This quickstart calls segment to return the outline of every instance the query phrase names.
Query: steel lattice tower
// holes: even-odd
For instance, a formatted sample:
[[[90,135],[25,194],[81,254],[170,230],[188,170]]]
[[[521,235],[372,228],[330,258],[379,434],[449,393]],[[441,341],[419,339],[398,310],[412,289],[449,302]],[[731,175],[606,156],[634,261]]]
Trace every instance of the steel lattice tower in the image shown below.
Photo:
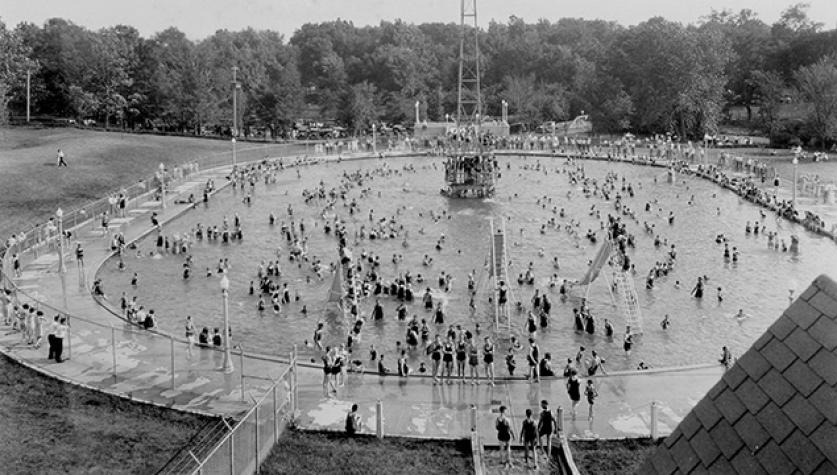
[[[477,22],[477,0],[461,0],[461,23],[459,61],[458,86],[457,127],[472,123],[478,125],[482,118],[480,83],[480,59],[478,39],[479,32]]]

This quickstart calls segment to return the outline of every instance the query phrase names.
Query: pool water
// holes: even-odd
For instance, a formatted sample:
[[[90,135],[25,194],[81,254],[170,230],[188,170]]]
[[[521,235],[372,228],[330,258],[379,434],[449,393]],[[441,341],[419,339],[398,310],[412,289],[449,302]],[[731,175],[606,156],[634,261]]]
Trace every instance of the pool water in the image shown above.
[[[335,211],[346,220],[350,237],[364,224],[368,230],[370,209],[376,219],[393,216],[410,231],[406,249],[400,239],[362,240],[351,248],[356,256],[365,250],[381,257],[378,272],[387,281],[406,271],[427,277],[424,285],[414,285],[416,298],[407,311],[431,322],[433,316],[424,310],[420,298],[426,285],[445,303],[445,328],[431,326],[431,332],[444,334],[449,323],[473,330],[476,323],[503,342],[509,334],[504,326],[495,334],[493,308],[488,301],[489,218],[505,220],[512,277],[524,272],[531,261],[537,279],[534,286],[512,284],[513,298],[528,305],[536,288],[550,295],[552,310],[548,327],[536,334],[542,352],[550,352],[557,368],[581,346],[598,351],[610,370],[634,369],[641,360],[652,367],[716,362],[723,344],[739,356],[788,306],[790,288],[798,296],[817,275],[837,270],[837,245],[769,213],[761,219],[760,208],[709,182],[694,177],[679,177],[675,184],[667,183],[665,169],[595,161],[582,162],[586,175],[601,182],[608,173],[616,173],[634,187],[635,197],[622,193],[624,203],[636,212],[636,221],[624,216],[637,247],[628,251],[637,270],[636,283],[645,330],[628,359],[621,348],[625,317],[612,300],[605,271],[590,287],[575,288],[565,302],[546,283],[555,271],[563,278],[580,279],[600,245],[583,238],[588,229],[598,232],[608,213],[616,213],[613,203],[600,195],[585,197],[579,184],[571,184],[565,159],[500,158],[503,175],[494,199],[476,200],[447,199],[439,194],[443,178],[442,159],[425,157],[331,163],[304,169],[299,179],[294,170],[282,171],[276,184],[257,183],[251,205],[242,203],[242,192],[228,188],[164,228],[167,235],[187,232],[198,224],[221,226],[223,217],[241,216],[244,241],[197,241],[192,249],[194,273],[188,281],[181,278],[185,256],[168,254],[158,259],[146,257],[156,247],[153,237],[137,244],[145,257],[137,258],[134,251],[127,252],[124,271],[118,269],[116,258],[108,261],[99,272],[114,307],[123,291],[157,313],[160,329],[182,335],[185,316],[191,315],[197,327],[222,327],[222,301],[216,269],[219,259],[229,258],[231,328],[234,341],[248,351],[285,357],[295,344],[313,357],[314,350],[302,347],[324,315],[324,303],[333,279],[328,273],[319,281],[309,267],[287,260],[289,244],[280,233],[280,221],[289,221],[287,206],[292,205],[296,222],[305,222],[309,255],[327,263],[337,261],[335,235],[323,233],[322,202],[303,203],[302,191],[321,182],[335,186],[344,172],[387,167],[391,173],[364,182],[372,191],[361,198],[361,186],[350,190],[346,200],[357,199],[361,211],[351,216],[339,201]],[[382,294],[385,320],[365,323],[354,358],[365,359],[371,343],[394,365],[396,342],[405,342],[406,324],[395,319],[396,300]],[[257,310],[258,295],[248,295],[250,280],[258,286],[257,265],[274,259],[280,247],[282,279],[301,298],[275,315],[269,305],[264,313]],[[759,221],[789,244],[792,233],[799,236],[798,254],[768,248],[766,233],[745,235],[746,222]],[[598,324],[594,335],[573,332],[572,309],[586,293]],[[671,244],[676,244],[677,258],[673,271],[646,290],[644,277],[657,261],[663,261]],[[351,323],[331,316],[326,321],[325,345],[344,344]],[[714,240],[721,233],[740,251],[739,263],[725,262],[722,245]],[[476,272],[477,312],[470,312],[467,272]],[[702,301],[689,295],[699,275],[710,277]],[[525,340],[525,314],[513,314],[512,333]],[[439,290],[437,279],[442,270],[454,276],[450,293]],[[669,245],[654,247],[654,237],[644,230],[647,221]],[[608,317],[617,331],[613,340],[603,336],[603,319]],[[563,227],[573,219],[582,239],[571,236]],[[541,226],[553,217],[561,225],[541,231]],[[673,325],[664,331],[659,323],[667,313]],[[361,311],[370,311],[374,298],[364,299]],[[425,253],[434,259],[431,267],[421,265]],[[442,251],[434,248],[442,233],[446,236]],[[139,286],[130,286],[132,273],[139,274]],[[428,360],[420,348],[411,359]],[[271,211],[278,217],[274,227],[267,222]],[[716,298],[716,287],[723,287],[723,303]],[[537,201],[545,195],[553,201],[544,206]],[[564,208],[565,218],[553,212],[553,207]],[[557,272],[551,262],[556,255],[561,267]],[[403,260],[394,265],[392,254],[403,255]],[[733,318],[740,308],[749,318]],[[517,356],[518,368],[526,362],[522,354]],[[673,225],[667,221],[670,211],[676,216]],[[206,267],[213,271],[213,278],[205,277]]]

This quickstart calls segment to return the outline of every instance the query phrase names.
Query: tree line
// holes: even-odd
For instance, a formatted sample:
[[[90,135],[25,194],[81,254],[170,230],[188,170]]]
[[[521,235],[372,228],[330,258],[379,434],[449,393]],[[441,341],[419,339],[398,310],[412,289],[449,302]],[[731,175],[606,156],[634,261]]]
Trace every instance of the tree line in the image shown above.
[[[412,123],[417,100],[422,119],[441,120],[456,110],[460,26],[453,23],[409,24],[398,20],[360,28],[342,20],[301,26],[288,40],[275,31],[218,31],[210,37],[195,42],[173,27],[144,39],[134,27],[121,25],[94,31],[55,17],[41,26],[25,22],[11,29],[0,21],[0,120],[25,111],[25,77],[30,72],[33,114],[82,119],[89,118],[113,127],[162,129],[192,133],[232,128],[233,66],[237,66],[239,128],[270,128],[274,135],[286,133],[301,116],[335,121],[355,132],[365,131],[373,122]],[[765,23],[752,11],[713,11],[695,24],[686,25],[656,17],[628,28],[614,22],[568,18],[527,23],[515,16],[479,30],[483,107],[487,115],[500,117],[502,100],[508,101],[511,120],[531,127],[546,121],[566,120],[585,112],[598,132],[671,133],[690,138],[716,133],[732,108],[746,111],[747,123],[759,127],[778,140],[801,140],[826,145],[837,139],[837,30],[828,30],[808,17],[806,3],[790,6],[773,25]],[[797,116],[789,117],[787,103],[801,104]]]

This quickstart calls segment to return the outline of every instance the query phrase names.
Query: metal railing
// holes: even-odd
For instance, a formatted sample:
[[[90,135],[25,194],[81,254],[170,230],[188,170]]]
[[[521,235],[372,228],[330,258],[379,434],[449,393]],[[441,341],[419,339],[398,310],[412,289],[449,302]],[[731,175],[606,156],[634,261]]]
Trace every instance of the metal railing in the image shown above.
[[[241,419],[229,428],[229,432],[217,443],[212,451],[203,459],[194,458],[195,466],[189,468],[186,472],[196,474],[245,474],[256,473],[274,445],[287,427],[292,423],[298,407],[298,384],[297,355],[295,350],[291,355],[289,367],[276,379],[270,389],[258,399],[253,401],[253,406]]]

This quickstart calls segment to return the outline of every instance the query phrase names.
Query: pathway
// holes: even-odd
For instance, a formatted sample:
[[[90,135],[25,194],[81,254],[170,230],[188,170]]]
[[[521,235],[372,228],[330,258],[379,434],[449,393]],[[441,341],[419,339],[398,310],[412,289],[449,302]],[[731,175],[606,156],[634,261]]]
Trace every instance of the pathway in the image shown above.
[[[588,420],[588,406],[585,399],[579,404],[575,421],[570,414],[571,403],[567,395],[564,379],[545,380],[538,384],[529,384],[521,380],[499,383],[495,386],[460,383],[434,385],[428,377],[401,378],[389,376],[350,374],[336,397],[328,398],[323,396],[321,381],[300,383],[299,393],[302,406],[299,423],[304,428],[334,430],[342,430],[346,414],[353,403],[359,404],[365,432],[375,433],[376,423],[376,401],[383,401],[384,433],[408,436],[436,437],[467,436],[471,428],[471,404],[477,408],[477,429],[485,443],[496,444],[495,418],[500,405],[505,405],[517,433],[528,407],[536,414],[540,411],[540,400],[548,400],[552,409],[562,406],[564,410],[564,428],[569,438],[617,438],[650,436],[651,401],[656,401],[659,436],[668,435],[723,374],[721,366],[688,369],[596,377],[599,397],[596,401],[594,419]]]

